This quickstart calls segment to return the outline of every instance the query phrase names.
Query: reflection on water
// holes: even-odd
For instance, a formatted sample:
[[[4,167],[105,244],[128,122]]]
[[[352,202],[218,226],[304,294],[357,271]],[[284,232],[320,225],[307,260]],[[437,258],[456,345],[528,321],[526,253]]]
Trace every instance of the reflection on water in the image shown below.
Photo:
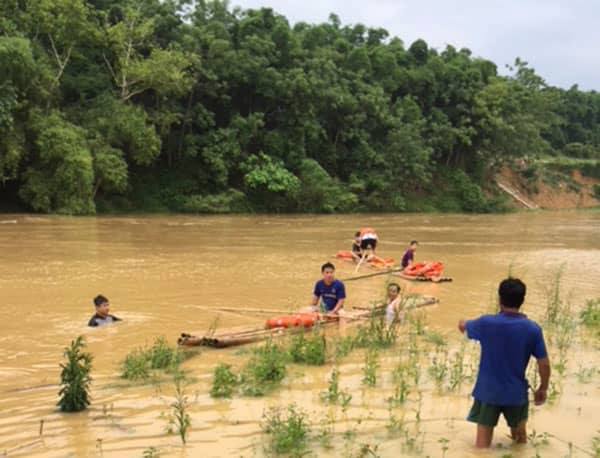
[[[0,315],[0,451],[11,450],[22,456],[94,456],[102,451],[109,456],[139,456],[151,444],[175,456],[250,456],[262,453],[259,420],[265,406],[294,400],[310,411],[320,408],[317,393],[325,388],[330,368],[299,368],[273,396],[263,400],[239,398],[232,401],[214,401],[207,395],[213,366],[222,359],[238,365],[244,359],[233,350],[206,351],[184,364],[196,379],[190,387],[193,426],[188,447],[182,452],[175,437],[166,437],[161,413],[169,409],[171,386],[126,387],[118,378],[119,364],[126,353],[162,334],[174,342],[181,331],[203,331],[214,321],[218,307],[293,309],[307,305],[320,265],[340,249],[349,249],[354,231],[361,225],[375,226],[381,238],[379,253],[399,259],[408,240],[419,239],[418,259],[443,260],[454,283],[409,285],[410,290],[439,296],[442,304],[427,311],[429,326],[453,336],[456,320],[488,310],[498,281],[507,274],[509,266],[530,285],[526,310],[534,315],[543,304],[543,290],[552,272],[565,263],[564,286],[570,291],[573,304],[580,305],[584,298],[600,296],[600,212],[566,212],[478,216],[450,215],[287,216],[67,218],[0,215],[0,288],[2,300]],[[535,427],[588,448],[595,428],[592,413],[600,407],[598,378],[590,385],[571,387],[556,405],[535,410]],[[94,357],[93,407],[83,414],[61,415],[54,409],[62,349],[78,334],[85,334]],[[432,455],[441,454],[437,438],[451,438],[448,456],[470,455],[474,428],[463,421],[469,402],[467,395],[436,405],[435,395],[424,399],[423,418],[444,419],[428,423],[425,449]],[[354,393],[356,415],[386,417],[386,404],[378,390],[365,391],[360,387],[362,356],[352,355],[341,368],[343,385]],[[348,306],[366,305],[383,297],[385,277],[347,283]],[[125,320],[112,328],[90,329],[84,327],[94,311],[90,299],[100,292],[111,299],[112,312]],[[375,421],[370,427],[382,456],[399,456],[399,441],[387,438],[384,425]],[[261,322],[261,317],[221,314],[221,326]],[[339,262],[339,277],[351,276],[355,266]],[[542,456],[564,456],[566,451],[549,448]],[[45,420],[43,441],[37,438],[40,418]],[[382,360],[383,369],[393,366],[393,353]],[[590,353],[588,364],[598,363],[597,353]],[[511,454],[533,455],[532,449]]]

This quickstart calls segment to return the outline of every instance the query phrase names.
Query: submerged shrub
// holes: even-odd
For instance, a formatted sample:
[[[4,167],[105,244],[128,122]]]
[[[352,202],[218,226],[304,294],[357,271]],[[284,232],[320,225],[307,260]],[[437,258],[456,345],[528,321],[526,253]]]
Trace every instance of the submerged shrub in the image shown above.
[[[600,331],[600,298],[598,299],[588,300],[584,309],[580,313],[580,317],[583,323],[586,327]]]
[[[261,396],[278,384],[285,376],[287,370],[286,365],[288,361],[288,355],[280,345],[276,344],[270,339],[264,345],[256,349],[253,356],[244,368],[241,377],[242,390],[244,394],[252,396]]]
[[[169,433],[177,432],[183,444],[185,445],[187,441],[188,430],[191,426],[191,418],[188,412],[189,408],[189,402],[185,391],[185,387],[181,378],[174,377],[175,395],[174,401],[171,405],[171,411],[168,417],[168,422],[167,429]]]
[[[158,337],[150,348],[146,348],[142,347],[134,350],[127,355],[121,365],[121,377],[130,380],[143,380],[147,379],[152,375],[152,371],[162,370],[169,373],[178,373],[180,364],[183,362],[184,355],[178,348],[169,345],[164,337]]]
[[[215,398],[231,398],[238,383],[238,377],[233,372],[230,365],[226,364],[219,364],[215,369],[213,379],[213,384],[209,394]]]
[[[122,368],[121,377],[130,380],[143,380],[150,377],[150,366],[146,352],[142,349],[137,349],[127,354],[122,364]]]
[[[289,352],[293,362],[311,365],[324,365],[326,361],[326,339],[321,333],[314,333],[308,337],[302,332],[293,337],[290,347]]]
[[[66,359],[66,363],[60,364],[62,369],[59,395],[60,399],[57,404],[62,412],[78,412],[86,409],[90,403],[89,395],[91,379],[90,374],[92,366],[92,355],[83,351],[86,345],[83,337],[80,336],[71,343],[70,347],[65,348],[64,355]]]
[[[290,404],[285,411],[280,407],[271,408],[263,414],[263,421],[261,426],[264,433],[270,435],[270,451],[275,454],[291,454],[294,456],[303,456],[306,452],[310,430],[306,413],[297,408],[295,404]]]
[[[394,345],[397,339],[399,322],[395,321],[389,326],[384,317],[373,313],[371,316],[367,325],[359,327],[359,328],[354,341],[354,346],[358,348],[374,347],[377,348],[388,348]]]

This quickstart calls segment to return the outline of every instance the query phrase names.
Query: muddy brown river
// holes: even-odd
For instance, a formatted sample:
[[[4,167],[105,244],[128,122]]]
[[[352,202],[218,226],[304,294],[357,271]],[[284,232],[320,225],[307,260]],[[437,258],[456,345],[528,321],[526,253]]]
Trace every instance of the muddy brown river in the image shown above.
[[[319,267],[337,251],[349,249],[354,231],[365,225],[376,227],[381,240],[378,253],[399,259],[411,238],[420,241],[417,260],[442,260],[453,283],[403,284],[408,290],[438,296],[441,304],[425,309],[427,327],[460,344],[455,322],[491,310],[497,283],[511,271],[525,280],[529,289],[524,311],[541,321],[546,300],[544,291],[557,269],[564,264],[563,291],[576,311],[587,298],[600,297],[600,212],[548,212],[474,216],[459,215],[246,216],[200,217],[173,216],[76,218],[0,214],[0,456],[86,457],[90,456],[141,457],[152,446],[163,456],[192,457],[264,456],[267,439],[259,427],[264,409],[294,402],[307,412],[312,428],[310,450],[312,456],[359,456],[367,444],[374,456],[391,457],[415,454],[434,456],[593,456],[592,438],[600,436],[600,346],[578,328],[560,391],[552,403],[532,410],[529,431],[536,430],[535,445],[511,446],[503,419],[497,429],[492,451],[478,452],[472,448],[476,428],[464,420],[470,405],[471,380],[456,392],[440,394],[426,381],[428,369],[424,368],[419,430],[414,430],[416,403],[414,398],[395,412],[408,423],[417,445],[385,428],[389,418],[387,398],[393,389],[391,374],[397,350],[382,351],[377,386],[366,389],[361,383],[364,352],[356,351],[340,362],[340,385],[353,395],[349,409],[343,413],[337,410],[331,447],[324,447],[317,438],[321,421],[330,409],[319,400],[319,393],[326,389],[332,364],[321,367],[290,366],[283,386],[264,398],[235,397],[231,400],[213,400],[209,395],[213,368],[221,361],[240,367],[248,358],[240,349],[205,350],[183,363],[191,381],[187,387],[192,425],[185,448],[177,436],[167,434],[165,416],[173,399],[173,383],[133,384],[120,379],[120,364],[127,353],[164,335],[173,344],[181,332],[204,332],[218,316],[220,327],[262,323],[265,317],[243,312],[244,308],[290,310],[308,305]],[[62,349],[77,335],[85,335],[93,360],[92,406],[83,413],[61,414],[56,407]],[[347,307],[364,306],[383,298],[385,275],[347,283]],[[118,325],[94,329],[85,326],[93,313],[92,298],[101,292],[111,300],[111,312],[123,319]],[[338,277],[352,276],[355,266],[337,261]],[[219,307],[238,308],[242,314],[218,312]],[[473,345],[470,357],[476,359],[478,348]],[[582,368],[592,375],[582,381]],[[43,436],[39,436],[40,421],[44,420]]]

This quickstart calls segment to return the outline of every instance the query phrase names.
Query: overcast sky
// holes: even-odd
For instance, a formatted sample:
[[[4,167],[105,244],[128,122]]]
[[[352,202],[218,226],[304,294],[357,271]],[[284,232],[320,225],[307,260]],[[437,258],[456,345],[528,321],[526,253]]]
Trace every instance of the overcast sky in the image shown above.
[[[600,0],[361,0],[231,0],[231,4],[247,9],[267,6],[286,16],[292,23],[303,21],[312,23],[327,21],[330,12],[335,12],[344,24],[361,22],[367,26],[385,28],[394,36],[400,37],[408,47],[416,38],[422,38],[431,46],[442,50],[449,43],[458,48],[467,47],[476,55],[492,60],[497,64],[500,71],[505,72],[504,65],[514,63],[515,57],[520,57],[528,62],[549,84],[567,88],[574,84],[579,84],[580,88],[600,90]]]

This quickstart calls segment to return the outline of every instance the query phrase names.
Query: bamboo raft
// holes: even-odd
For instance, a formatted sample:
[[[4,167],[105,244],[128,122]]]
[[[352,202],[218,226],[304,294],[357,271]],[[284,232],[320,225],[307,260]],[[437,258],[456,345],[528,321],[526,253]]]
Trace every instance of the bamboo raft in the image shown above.
[[[300,327],[267,329],[257,326],[247,327],[230,328],[221,332],[209,332],[204,335],[197,336],[186,333],[182,333],[178,340],[178,345],[187,347],[198,346],[203,346],[215,348],[224,348],[248,344],[259,341],[310,331],[312,327]],[[341,313],[335,317],[326,316],[316,325],[320,327],[332,327],[341,323],[349,323],[368,318],[373,314],[385,314],[385,305],[372,307],[356,308],[351,311]],[[410,296],[403,309],[408,310],[437,304],[440,300],[431,296]]]
[[[432,282],[436,283],[445,282],[450,282],[454,281],[452,277],[436,277],[416,276],[412,276],[406,275],[401,272],[393,273],[393,275],[409,281]]]

